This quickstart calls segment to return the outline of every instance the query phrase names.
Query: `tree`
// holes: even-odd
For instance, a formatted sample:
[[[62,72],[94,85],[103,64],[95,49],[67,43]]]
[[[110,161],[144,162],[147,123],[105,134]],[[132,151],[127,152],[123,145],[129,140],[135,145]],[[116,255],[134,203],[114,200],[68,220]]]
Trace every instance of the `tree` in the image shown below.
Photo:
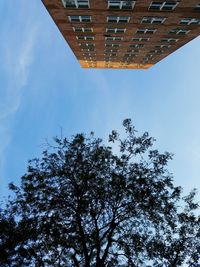
[[[154,141],[146,132],[139,137],[129,118],[122,122],[127,136],[122,140],[115,130],[109,136],[109,146],[104,145],[101,139],[95,138],[93,132],[88,138],[83,134],[77,134],[70,139],[64,138],[55,138],[56,146],[48,146],[41,159],[35,159],[29,162],[28,171],[21,179],[21,187],[10,184],[10,189],[14,192],[15,196],[1,212],[0,223],[0,266],[55,266],[78,267],[114,267],[173,266],[199,266],[200,242],[199,217],[195,214],[199,204],[194,202],[195,190],[183,198],[181,188],[173,185],[173,178],[167,169],[168,162],[173,156],[169,153],[160,153],[156,150],[151,149]],[[119,151],[115,154],[112,149],[118,144]]]

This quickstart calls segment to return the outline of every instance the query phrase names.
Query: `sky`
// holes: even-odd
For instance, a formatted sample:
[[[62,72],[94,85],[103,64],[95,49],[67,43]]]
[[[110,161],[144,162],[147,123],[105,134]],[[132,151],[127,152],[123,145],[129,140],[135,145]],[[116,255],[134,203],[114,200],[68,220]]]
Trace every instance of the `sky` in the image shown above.
[[[139,134],[148,131],[156,140],[155,147],[161,152],[168,151],[173,153],[174,157],[168,168],[174,175],[174,183],[183,187],[184,193],[188,193],[193,187],[200,188],[200,82],[200,37],[187,44],[148,70],[120,70],[98,69],[82,69],[40,0],[29,1],[25,0],[0,0],[0,57],[1,61],[0,66],[0,200],[4,199],[9,193],[7,184],[12,181],[19,185],[20,178],[26,171],[28,160],[40,156],[45,147],[46,140],[51,141],[53,137],[62,133],[67,137],[80,132],[88,133],[94,131],[97,136],[105,140],[112,129],[122,132],[122,121],[126,118],[131,118]]]

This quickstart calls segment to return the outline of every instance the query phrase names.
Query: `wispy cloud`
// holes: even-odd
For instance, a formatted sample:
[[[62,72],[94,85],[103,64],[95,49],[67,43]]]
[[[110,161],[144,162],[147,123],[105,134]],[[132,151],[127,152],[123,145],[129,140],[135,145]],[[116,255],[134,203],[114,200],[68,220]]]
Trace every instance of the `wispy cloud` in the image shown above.
[[[31,64],[33,61],[34,46],[36,42],[37,36],[37,26],[33,26],[31,30],[31,31],[28,32],[26,38],[23,43],[22,43],[17,62],[18,63],[15,70],[16,78],[18,81],[18,85],[22,88],[26,85],[30,68]]]
[[[12,122],[18,110],[19,110],[23,95],[25,89],[28,84],[29,76],[31,69],[32,64],[34,61],[34,54],[35,48],[38,32],[38,26],[34,25],[30,26],[33,21],[29,21],[26,26],[17,32],[17,33],[9,27],[6,23],[2,26],[5,28],[3,32],[4,39],[4,43],[0,47],[1,62],[2,66],[0,81],[1,85],[0,92],[0,99],[1,97],[0,106],[0,179],[2,183],[3,168],[5,159],[5,152],[8,147],[12,137]],[[19,29],[21,25],[20,16],[15,22],[15,23],[19,22]]]
[[[5,75],[8,82],[6,87],[1,89],[5,90],[4,95],[4,102],[0,110],[0,120],[4,119],[17,111],[19,107],[22,94],[24,89],[27,84],[28,79],[31,66],[34,56],[34,46],[36,41],[37,33],[37,27],[34,27],[28,31],[25,35],[22,41],[21,39],[17,51],[16,49],[15,43],[10,44],[7,48],[7,54],[11,53],[4,64],[7,66]],[[13,54],[12,50],[15,50],[14,56]]]

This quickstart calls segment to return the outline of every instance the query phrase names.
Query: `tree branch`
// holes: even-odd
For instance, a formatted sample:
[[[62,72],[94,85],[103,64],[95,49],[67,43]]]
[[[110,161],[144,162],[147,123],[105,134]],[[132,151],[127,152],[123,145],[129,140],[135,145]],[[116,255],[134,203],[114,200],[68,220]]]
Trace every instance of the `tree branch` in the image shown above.
[[[103,256],[101,260],[101,262],[103,265],[108,255],[109,251],[110,248],[112,243],[112,239],[113,233],[117,225],[115,222],[115,217],[113,217],[113,219],[110,225],[109,232],[107,240],[107,245],[104,252]]]
[[[82,246],[83,248],[83,252],[85,259],[85,265],[88,267],[90,267],[90,260],[87,247],[86,242],[86,240],[84,232],[82,225],[82,221],[79,213],[77,210],[76,215],[76,217],[79,230],[81,239]]]
[[[76,267],[80,267],[79,263],[76,257],[76,253],[72,255],[72,259],[74,263],[74,264]]]

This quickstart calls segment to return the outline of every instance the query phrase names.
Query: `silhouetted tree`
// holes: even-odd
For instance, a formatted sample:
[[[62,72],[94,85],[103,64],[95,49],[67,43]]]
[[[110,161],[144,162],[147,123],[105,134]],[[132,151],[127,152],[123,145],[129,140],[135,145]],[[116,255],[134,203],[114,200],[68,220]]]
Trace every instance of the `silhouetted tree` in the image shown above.
[[[110,146],[103,145],[102,140],[95,138],[93,132],[88,138],[83,134],[78,134],[70,139],[62,138],[55,138],[55,146],[49,146],[42,158],[30,161],[27,173],[23,176],[20,188],[10,183],[10,188],[15,194],[15,198],[9,202],[6,209],[1,210],[0,225],[0,266],[39,266],[92,267],[117,267],[121,266],[134,267],[153,266],[157,267],[194,266],[199,267],[200,241],[199,219],[195,211],[198,207],[194,200],[195,190],[187,196],[182,198],[181,188],[173,185],[172,176],[166,169],[168,162],[171,158],[171,154],[167,153],[161,154],[156,150],[150,150],[154,141],[146,132],[138,137],[130,119],[126,119],[123,123],[127,137],[121,139],[115,130],[109,136]],[[117,143],[119,152],[113,153],[113,147],[117,151]]]

